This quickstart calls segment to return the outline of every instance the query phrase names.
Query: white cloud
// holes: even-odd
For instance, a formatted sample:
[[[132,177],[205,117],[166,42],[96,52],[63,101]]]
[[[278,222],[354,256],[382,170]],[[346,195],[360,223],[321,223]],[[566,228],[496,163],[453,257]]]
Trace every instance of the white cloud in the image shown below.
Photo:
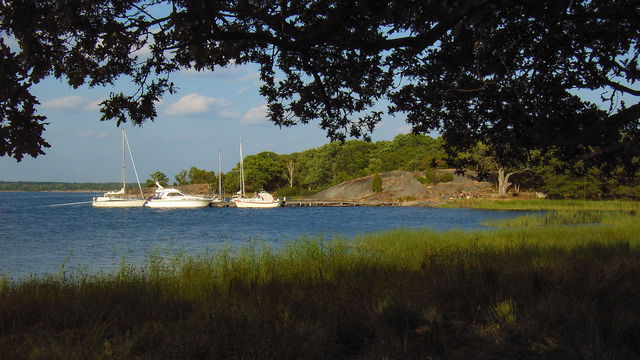
[[[47,108],[60,109],[67,109],[76,108],[84,102],[84,98],[81,96],[68,96],[64,97],[52,99],[43,103],[43,107]]]
[[[256,81],[257,82],[260,78],[260,73],[258,72],[253,72],[249,73],[244,76],[240,77],[235,80],[238,82],[252,81]]]
[[[100,99],[100,100],[91,101],[84,106],[84,109],[87,111],[99,111],[100,107],[100,103],[105,100],[104,99]]]
[[[223,99],[204,96],[196,93],[192,93],[184,96],[174,103],[169,106],[165,113],[167,115],[179,115],[199,113],[207,112],[213,107],[227,107],[231,105],[231,103]]]
[[[262,123],[266,121],[267,109],[267,104],[262,104],[249,109],[241,119],[241,123],[246,124],[257,124]]]
[[[149,43],[144,43],[144,45],[138,49],[132,52],[131,52],[130,56],[132,57],[147,58],[151,55],[151,48]]]
[[[234,119],[236,118],[240,118],[240,114],[238,112],[227,109],[222,109],[219,113],[219,115],[226,118],[230,118]]]

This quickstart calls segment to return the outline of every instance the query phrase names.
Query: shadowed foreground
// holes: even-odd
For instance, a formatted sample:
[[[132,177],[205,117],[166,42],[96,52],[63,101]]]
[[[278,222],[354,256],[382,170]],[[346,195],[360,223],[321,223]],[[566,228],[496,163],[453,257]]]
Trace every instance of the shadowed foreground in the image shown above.
[[[640,261],[638,217],[632,213],[620,213],[594,225],[555,225],[508,228],[493,231],[463,232],[398,231],[367,235],[351,240],[300,239],[281,251],[247,248],[235,254],[220,252],[193,257],[151,257],[144,268],[123,267],[117,275],[65,275],[16,283],[0,281],[0,353],[4,359],[110,359],[295,358],[316,359],[339,358],[428,358],[463,359],[536,358],[627,359],[640,357],[640,305]]]

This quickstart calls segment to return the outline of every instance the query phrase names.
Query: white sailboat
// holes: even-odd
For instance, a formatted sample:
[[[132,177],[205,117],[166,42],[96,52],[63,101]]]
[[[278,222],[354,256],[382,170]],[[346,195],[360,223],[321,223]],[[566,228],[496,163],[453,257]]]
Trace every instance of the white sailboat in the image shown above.
[[[144,205],[145,201],[135,165],[126,134],[125,129],[122,127],[121,138],[121,156],[122,188],[118,191],[105,192],[102,196],[97,196],[93,198],[92,205],[93,207],[104,208],[129,207],[140,207]],[[140,197],[127,196],[126,191],[126,177],[125,154],[125,144],[127,146],[138,185],[140,192]]]
[[[240,184],[241,188],[237,195],[233,196],[232,200],[238,208],[273,208],[282,206],[282,201],[273,198],[271,194],[263,190],[258,193],[253,195],[253,197],[246,197],[245,192],[245,187],[243,163],[242,140],[240,143]]]

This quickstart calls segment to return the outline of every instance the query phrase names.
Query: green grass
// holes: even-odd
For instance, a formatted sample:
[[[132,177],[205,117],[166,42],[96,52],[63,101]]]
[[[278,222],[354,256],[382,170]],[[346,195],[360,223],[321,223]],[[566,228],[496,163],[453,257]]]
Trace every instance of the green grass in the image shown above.
[[[575,225],[598,224],[619,224],[629,219],[633,219],[625,215],[635,215],[634,210],[628,212],[618,211],[588,210],[567,211],[565,210],[550,210],[540,214],[528,215],[507,219],[489,220],[484,222],[482,225],[504,227],[518,227],[537,226],[560,225]]]
[[[488,199],[455,199],[442,204],[441,207],[460,208],[472,208],[498,210],[589,210],[616,211],[636,211],[640,210],[640,202],[623,200],[604,200],[600,201],[582,200],[561,200],[539,199],[511,200],[513,199],[498,200]]]
[[[177,253],[170,257],[154,253],[142,268],[123,264],[118,274],[65,274],[16,282],[0,279],[0,352],[4,359],[86,359],[303,358],[307,359],[348,358],[418,358],[455,359],[545,358],[549,359],[592,358],[628,359],[640,357],[640,316],[640,217],[625,211],[614,216],[604,215],[596,225],[529,225],[474,232],[452,231],[402,230],[324,241],[318,238],[299,239],[279,251],[253,246],[234,252],[226,250],[193,256]],[[576,215],[579,220],[591,215]]]

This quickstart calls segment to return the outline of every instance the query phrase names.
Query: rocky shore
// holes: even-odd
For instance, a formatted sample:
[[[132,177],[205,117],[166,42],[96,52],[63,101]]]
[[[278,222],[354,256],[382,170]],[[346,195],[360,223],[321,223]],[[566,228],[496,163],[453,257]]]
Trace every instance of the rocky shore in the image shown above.
[[[433,206],[449,199],[464,198],[488,197],[495,193],[492,183],[484,181],[478,181],[473,173],[468,173],[464,175],[456,174],[454,169],[438,170],[439,175],[447,173],[452,175],[453,181],[425,185],[418,181],[416,174],[406,171],[395,171],[379,174],[382,181],[382,192],[373,192],[373,175],[351,180],[334,186],[320,192],[310,197],[311,200],[324,201],[353,201],[372,206],[378,205],[401,206]]]

